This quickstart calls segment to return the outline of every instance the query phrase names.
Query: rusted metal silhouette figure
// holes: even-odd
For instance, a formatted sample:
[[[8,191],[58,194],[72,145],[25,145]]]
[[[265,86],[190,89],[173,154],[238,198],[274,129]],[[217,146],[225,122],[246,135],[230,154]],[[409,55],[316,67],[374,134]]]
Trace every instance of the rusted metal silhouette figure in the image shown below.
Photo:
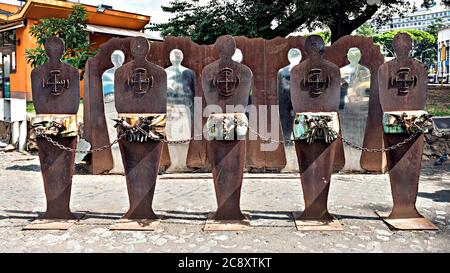
[[[409,57],[412,47],[412,38],[407,34],[401,33],[396,35],[393,41],[393,47],[396,54],[396,58],[382,65],[379,70],[380,100],[383,112],[400,111],[412,111],[423,110],[426,102],[427,84],[427,71],[423,64]],[[410,219],[411,222],[406,221],[403,226],[406,230],[408,227],[429,228],[436,228],[431,223],[427,223],[426,219],[417,219],[422,217],[418,212],[415,206],[417,196],[423,149],[424,145],[424,135],[421,133],[407,144],[399,148],[387,152],[387,160],[393,200],[393,207],[392,211],[386,220],[389,224],[389,219]],[[403,141],[411,135],[407,133],[384,133],[384,138],[385,146],[391,146]]]
[[[131,51],[133,60],[118,68],[115,73],[115,105],[119,115],[138,115],[145,118],[148,114],[166,114],[166,96],[167,84],[166,73],[163,68],[147,61],[146,58],[150,48],[149,42],[145,38],[137,37],[131,43]],[[148,139],[142,142],[138,141],[129,142],[127,139],[120,139],[119,144],[125,171],[130,207],[124,216],[127,219],[156,219],[157,217],[152,208],[152,204],[160,160],[163,144],[161,141]]]
[[[314,35],[307,38],[306,43],[306,48],[309,58],[305,61],[294,67],[291,72],[291,96],[294,113],[315,112],[337,112],[339,108],[340,88],[340,72],[338,67],[334,64],[323,59],[323,55],[325,47],[323,39],[320,36]],[[324,140],[315,140],[312,144],[308,144],[306,140],[296,140],[295,144],[301,177],[302,186],[304,194],[305,205],[305,209],[301,215],[295,215],[296,220],[321,220],[330,221],[334,218],[329,214],[327,207],[327,201],[336,150],[336,141],[327,144]]]
[[[45,47],[46,53],[49,58],[48,62],[33,69],[31,74],[33,103],[38,117],[42,115],[44,121],[49,124],[56,117],[63,121],[64,117],[72,120],[72,125],[76,125],[76,117],[80,101],[80,78],[78,70],[65,63],[60,60],[63,54],[65,49],[63,41],[57,37],[52,37],[47,40]],[[70,151],[62,150],[54,146],[44,138],[38,136],[37,143],[39,150],[39,156],[44,183],[45,192],[47,203],[47,209],[42,219],[73,219],[77,218],[70,212],[70,203],[72,180],[74,172],[74,165],[75,153]],[[77,139],[76,132],[70,136],[62,136],[59,134],[51,136],[51,139],[64,146],[75,149],[77,144]]]
[[[248,102],[250,89],[253,77],[252,72],[248,67],[232,60],[232,57],[235,52],[236,44],[232,36],[226,35],[218,38],[214,46],[219,56],[218,60],[206,66],[202,72],[202,85],[207,106],[208,105],[218,105],[225,112],[227,106],[243,106],[243,108],[234,112],[244,114]],[[218,207],[213,219],[217,220],[241,220],[245,218],[240,209],[240,198],[246,150],[246,139],[242,140],[215,140],[209,141],[207,146],[209,159],[212,165],[212,170]]]

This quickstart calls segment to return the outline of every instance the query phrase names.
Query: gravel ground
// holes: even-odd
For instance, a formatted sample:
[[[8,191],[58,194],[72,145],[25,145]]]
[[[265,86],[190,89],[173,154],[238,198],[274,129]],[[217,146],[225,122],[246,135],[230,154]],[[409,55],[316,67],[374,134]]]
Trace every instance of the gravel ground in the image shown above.
[[[67,231],[22,231],[23,227],[45,210],[45,199],[41,174],[37,156],[15,153],[0,153],[0,252],[251,252],[446,252],[450,252],[450,164],[439,167],[432,166],[430,162],[424,162],[421,176],[417,206],[420,212],[439,227],[440,231],[392,231],[374,214],[374,210],[388,210],[392,205],[388,175],[348,174],[333,174],[330,193],[329,209],[344,224],[344,232],[298,232],[291,218],[291,211],[303,210],[303,199],[299,176],[294,174],[247,174],[243,184],[241,204],[242,209],[251,215],[253,230],[238,232],[202,232],[208,212],[215,210],[215,199],[211,174],[179,174],[161,175],[157,184],[154,201],[154,209],[165,217],[155,232],[132,231],[109,231],[109,226],[119,219],[129,206],[124,176],[112,175],[97,176],[74,175],[71,205],[73,211],[87,211],[87,217]]]

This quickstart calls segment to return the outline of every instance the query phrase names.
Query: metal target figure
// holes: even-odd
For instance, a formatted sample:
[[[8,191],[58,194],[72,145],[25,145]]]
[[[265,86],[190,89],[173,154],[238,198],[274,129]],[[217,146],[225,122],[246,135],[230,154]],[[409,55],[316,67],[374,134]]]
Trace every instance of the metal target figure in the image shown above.
[[[394,36],[393,47],[396,54],[396,58],[382,65],[379,69],[380,100],[383,112],[383,119],[384,141],[386,147],[395,146],[407,140],[405,145],[390,150],[386,152],[393,202],[392,212],[388,215],[377,212],[389,225],[397,229],[438,229],[435,225],[421,216],[415,206],[417,196],[423,149],[424,145],[424,134],[432,128],[428,113],[424,111],[427,89],[427,72],[423,64],[409,57],[412,47],[412,38],[407,34],[401,33]]]
[[[246,66],[231,59],[237,47],[234,38],[229,35],[218,37],[214,46],[219,56],[218,60],[206,66],[202,72],[202,84],[206,104],[220,106],[223,112],[210,115],[207,122],[208,134],[210,140],[207,145],[209,161],[211,161],[218,208],[213,217],[216,220],[244,220],[240,207],[240,198],[245,160],[247,127],[248,123],[245,111],[249,98],[249,93],[253,76],[252,71]],[[225,113],[227,106],[236,107],[234,113]]]
[[[115,75],[115,105],[118,113],[117,126],[120,150],[125,171],[130,207],[123,217],[129,220],[153,220],[158,219],[152,208],[152,204],[162,150],[165,137],[167,79],[165,69],[146,60],[150,47],[149,42],[144,37],[137,37],[131,41],[131,51],[133,59],[116,70]]]
[[[31,74],[33,102],[36,112],[36,116],[33,121],[33,126],[36,135],[42,174],[47,202],[47,209],[42,219],[75,219],[76,217],[71,213],[69,203],[70,203],[72,179],[74,172],[75,151],[69,149],[76,149],[78,134],[77,114],[80,101],[80,78],[78,70],[60,60],[65,50],[63,41],[57,37],[51,37],[46,41],[45,50],[49,58],[48,62],[33,69]],[[62,149],[54,145],[50,141],[68,148]]]
[[[295,115],[293,131],[305,203],[305,210],[301,213],[294,213],[298,230],[341,230],[341,226],[328,211],[327,206],[328,196],[337,145],[336,141],[339,130],[339,120],[338,115],[340,92],[340,71],[336,65],[323,59],[325,45],[323,40],[320,36],[314,35],[307,38],[306,43],[306,48],[308,55],[308,59],[298,65],[293,67],[291,71],[291,99]]]

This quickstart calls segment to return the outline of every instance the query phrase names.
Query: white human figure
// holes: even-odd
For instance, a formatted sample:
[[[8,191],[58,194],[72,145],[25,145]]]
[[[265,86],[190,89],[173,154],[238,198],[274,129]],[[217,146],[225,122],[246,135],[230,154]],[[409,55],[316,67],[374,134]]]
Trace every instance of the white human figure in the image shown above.
[[[368,113],[368,108],[371,71],[366,67],[359,64],[361,57],[361,51],[357,48],[350,48],[347,55],[350,64],[341,68],[341,81],[342,85],[341,90],[340,117],[343,136],[356,144],[362,145],[363,143]],[[344,145],[345,163],[343,170],[350,171],[361,171],[360,159],[362,152]]]
[[[117,50],[112,53],[111,58],[114,67],[106,70],[102,76],[103,85],[104,101],[105,116],[106,120],[110,143],[117,138],[117,133],[113,119],[117,118],[117,111],[115,107],[114,88],[114,74],[117,69],[122,66],[125,60],[125,56],[123,52],[119,50]],[[124,173],[124,168],[122,162],[121,154],[118,145],[114,145],[111,149],[112,153],[113,161],[114,168],[109,173]]]
[[[232,55],[232,60],[236,62],[241,63],[243,58],[243,56],[242,51],[238,48],[237,47],[233,56]]]
[[[370,70],[366,67],[359,64],[361,57],[361,51],[357,48],[350,48],[347,55],[350,64],[341,68],[341,77],[344,82],[348,84],[348,89],[347,93],[345,97],[345,103],[351,102],[364,101],[369,101],[369,96],[366,92],[370,87]]]
[[[277,80],[279,105],[280,119],[280,123],[282,128],[284,141],[288,141],[292,139],[293,123],[295,115],[292,105],[291,100],[290,94],[291,80],[290,73],[293,67],[301,62],[302,58],[302,52],[297,48],[291,48],[288,52],[287,58],[288,56],[289,65],[284,67],[279,70]],[[285,144],[286,163],[286,167],[281,171],[286,172],[298,171],[297,157],[295,149],[295,146],[290,143]]]
[[[191,133],[193,113],[193,100],[195,93],[195,73],[190,69],[181,65],[183,58],[183,53],[180,49],[175,49],[170,52],[170,62],[173,65],[165,69],[167,76],[167,115],[166,134],[169,141],[184,140],[191,138]],[[184,143],[180,144],[168,144],[171,165],[167,171],[170,172],[183,171],[187,170],[186,161],[189,147],[189,143]]]

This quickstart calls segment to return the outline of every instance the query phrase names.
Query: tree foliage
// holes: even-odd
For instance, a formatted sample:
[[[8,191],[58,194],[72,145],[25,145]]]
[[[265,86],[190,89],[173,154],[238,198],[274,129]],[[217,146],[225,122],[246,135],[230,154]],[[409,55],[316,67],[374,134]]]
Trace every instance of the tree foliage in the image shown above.
[[[354,31],[354,34],[364,36],[371,37],[375,35],[375,31],[374,30],[369,22],[366,22]]]
[[[384,50],[388,52],[388,56],[393,57],[394,53],[392,45],[392,41],[396,34],[401,33],[408,33],[411,37],[413,41],[412,57],[422,61],[428,66],[434,63],[437,57],[437,49],[436,45],[437,41],[437,36],[435,36],[426,31],[416,30],[398,30],[394,31],[391,31],[380,34],[374,35],[373,38],[374,42],[379,44],[383,46]]]
[[[189,36],[196,42],[202,44],[212,44],[217,37],[225,34],[242,35],[249,37],[260,37],[270,39],[279,36],[284,37],[300,28],[304,28],[313,31],[319,27],[328,27],[331,32],[331,42],[335,41],[342,36],[349,35],[368,20],[373,19],[376,23],[380,24],[390,19],[396,14],[402,14],[417,8],[408,0],[379,0],[380,5],[373,4],[378,1],[362,0],[329,0],[325,1],[309,0],[275,0],[271,1],[259,0],[211,0],[206,4],[202,4],[197,0],[171,0],[167,6],[162,6],[163,11],[174,14],[173,18],[166,23],[151,25],[150,30],[161,31],[163,36]],[[432,5],[433,0],[424,0],[423,5],[428,7]]]
[[[78,69],[84,69],[86,63],[89,58],[95,55],[96,51],[92,49],[92,44],[89,42],[88,37],[85,31],[86,25],[86,11],[84,7],[80,5],[75,5],[72,12],[67,19],[63,18],[51,18],[41,19],[37,25],[31,26],[30,31],[30,35],[36,39],[38,47],[31,49],[27,49],[25,55],[27,62],[31,64],[34,67],[42,64],[48,61],[48,58],[45,52],[44,45],[48,38],[52,36],[58,36],[64,41],[65,47],[65,51],[62,60],[65,62]]]

